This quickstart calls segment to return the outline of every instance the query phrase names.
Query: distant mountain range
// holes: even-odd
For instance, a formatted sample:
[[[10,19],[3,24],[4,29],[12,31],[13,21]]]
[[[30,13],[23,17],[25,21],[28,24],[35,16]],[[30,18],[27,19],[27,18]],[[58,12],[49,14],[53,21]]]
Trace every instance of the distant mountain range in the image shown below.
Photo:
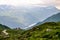
[[[39,23],[40,21],[40,23],[46,19],[52,16],[53,15],[57,14],[59,11],[58,9],[53,6],[43,7],[27,7],[29,8],[25,7],[14,7],[10,5],[0,5],[0,22],[1,24],[9,26],[10,28],[14,28],[19,27],[23,29],[27,27],[27,28],[31,27],[29,26],[36,23]]]
[[[51,16],[52,16],[43,21],[43,22],[34,23],[34,24],[30,25],[30,27],[28,26],[26,29],[30,29],[36,26],[40,25],[47,22],[60,22],[60,13]],[[13,21],[12,22],[10,22],[11,21],[10,18],[9,19],[7,19],[8,17],[6,17],[5,16],[3,17],[3,16],[0,16],[0,19],[2,19],[0,21],[2,21],[0,23],[2,22],[2,24],[0,24],[0,27],[2,27],[2,28],[9,28],[5,26],[4,27],[2,27],[2,24],[4,24],[4,21],[6,22],[5,25],[8,24],[7,26],[16,26],[16,27],[19,26],[19,27],[23,27],[23,25],[22,26],[19,23],[16,24],[16,23],[13,22],[15,20],[13,19]],[[10,20],[9,22],[9,24],[7,23],[8,22],[7,20]],[[14,25],[11,25],[14,24]],[[4,19],[4,18],[6,18]],[[3,21],[3,20],[5,20]],[[11,24],[11,23],[13,23]],[[19,25],[18,25],[19,24]]]
[[[60,12],[58,13],[53,15],[44,20],[42,23],[49,22],[59,22],[60,20]],[[38,24],[41,23],[40,21]]]
[[[31,28],[31,26],[28,28],[26,29],[30,29],[36,26],[43,24],[47,22],[60,22],[60,13],[56,13],[58,14],[53,15],[50,17],[49,17],[42,22],[35,23],[33,26],[33,23]]]
[[[20,28],[18,27],[24,27],[24,25],[20,23],[18,23],[14,20],[16,20],[16,18],[12,18],[7,16],[0,16],[0,24],[2,24],[10,27],[11,28],[18,28],[16,27]]]
[[[56,13],[58,14],[53,15],[50,17],[49,17],[45,20],[42,22],[59,22],[60,20],[60,13]]]

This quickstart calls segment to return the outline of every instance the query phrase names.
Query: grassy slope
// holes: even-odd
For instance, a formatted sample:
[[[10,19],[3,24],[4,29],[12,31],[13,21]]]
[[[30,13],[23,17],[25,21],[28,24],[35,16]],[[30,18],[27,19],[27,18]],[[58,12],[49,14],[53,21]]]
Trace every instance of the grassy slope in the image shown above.
[[[50,40],[48,39],[54,40],[58,40],[59,39],[60,40],[60,22],[54,23],[56,22],[48,22],[43,24],[33,28],[34,29],[29,30],[29,32],[28,31],[26,35],[27,35],[30,34],[29,35],[28,39],[31,40]],[[49,29],[48,31],[46,30]]]
[[[45,23],[41,25],[35,27],[31,29],[26,31],[20,30],[10,30],[6,31],[8,32],[10,37],[8,38],[2,38],[4,37],[0,38],[0,40],[60,40],[60,22],[48,22],[46,23]],[[50,30],[47,30],[48,29]]]
[[[11,29],[9,27],[4,25],[0,24],[0,30],[5,29]]]

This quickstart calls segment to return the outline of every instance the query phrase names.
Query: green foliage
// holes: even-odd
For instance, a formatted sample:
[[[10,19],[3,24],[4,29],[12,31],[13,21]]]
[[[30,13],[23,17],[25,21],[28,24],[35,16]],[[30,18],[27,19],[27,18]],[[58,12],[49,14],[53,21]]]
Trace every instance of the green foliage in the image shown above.
[[[9,27],[4,25],[0,24],[0,30],[5,29],[11,29]]]
[[[3,38],[5,37],[0,34],[0,40],[60,40],[60,22],[47,22],[41,25],[39,25],[29,30],[23,30],[19,29],[21,30],[12,29],[8,29],[7,32],[9,33],[9,37]],[[0,30],[0,32],[1,32],[1,31]]]

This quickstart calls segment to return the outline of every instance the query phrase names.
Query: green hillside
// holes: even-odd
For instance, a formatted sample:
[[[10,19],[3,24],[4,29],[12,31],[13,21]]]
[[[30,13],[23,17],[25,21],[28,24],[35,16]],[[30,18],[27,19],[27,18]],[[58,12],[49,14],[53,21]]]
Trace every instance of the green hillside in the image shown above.
[[[0,30],[7,29],[11,29],[9,27],[4,25],[0,24]]]
[[[29,30],[25,33],[25,35],[29,40],[60,40],[60,22],[55,22],[57,23],[53,22],[49,22],[45,23],[41,25],[34,27],[33,29]],[[27,36],[28,36],[29,37],[27,37]]]
[[[7,30],[8,34],[9,32],[9,37],[4,38],[4,36],[2,37],[0,37],[0,40],[60,40],[60,22],[47,22],[41,25],[39,25],[29,30],[20,30],[22,29],[18,30],[20,29],[16,30],[18,29]]]

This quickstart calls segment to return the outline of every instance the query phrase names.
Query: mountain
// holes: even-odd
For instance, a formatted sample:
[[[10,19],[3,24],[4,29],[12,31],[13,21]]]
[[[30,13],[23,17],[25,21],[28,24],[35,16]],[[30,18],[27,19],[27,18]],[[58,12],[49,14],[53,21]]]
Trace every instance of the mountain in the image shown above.
[[[42,22],[34,23],[34,26],[32,23],[32,26],[28,26],[30,27],[26,29],[31,29],[36,26],[40,25],[46,22],[60,22],[60,13],[56,13],[58,14],[55,14],[49,17]]]
[[[60,13],[56,13],[58,14],[53,15],[50,17],[49,17],[45,20],[42,22],[59,22],[60,20]]]
[[[5,25],[10,26],[8,27],[14,28],[19,27],[25,29],[23,28],[30,27],[30,25],[35,24],[33,23],[41,22],[52,15],[56,14],[58,11],[58,9],[57,8],[53,6],[43,7],[30,7],[30,5],[27,9],[27,7],[14,7],[10,5],[0,5],[0,16],[1,16],[7,16],[2,18],[0,17],[1,19],[0,18],[1,21],[0,22],[4,24]],[[8,17],[8,18],[7,19],[7,17]],[[5,18],[6,18],[6,19],[5,20]]]
[[[23,24],[19,23],[16,22],[16,18],[12,18],[8,16],[0,16],[0,24],[6,25],[7,26],[11,28],[21,28],[25,27]]]
[[[60,20],[60,13],[57,13],[47,18],[43,21],[41,22],[39,22],[34,26],[42,24],[46,22],[59,22]]]
[[[58,13],[59,11],[56,7],[52,6],[49,6],[45,7],[34,7],[30,8],[29,13],[36,17],[37,18],[42,22],[43,21],[47,18],[53,15]]]
[[[0,24],[0,30],[7,29],[11,29],[9,27],[4,25]]]
[[[33,9],[33,7],[29,9],[28,8],[28,13],[29,13],[34,16],[34,17],[38,19],[38,21],[34,23],[34,22],[30,25],[27,27],[25,28],[29,29],[33,28],[35,26],[39,24],[42,24],[42,20],[43,21],[47,18],[52,16],[53,15],[57,14],[59,11],[56,7],[52,6],[47,6],[49,7],[34,7]],[[36,23],[36,25],[33,25],[34,24]],[[31,26],[32,24],[32,27]]]
[[[5,5],[0,5],[0,18],[2,19],[0,19],[2,23],[7,25],[8,26],[12,28],[21,27],[19,28],[24,28],[30,25],[31,24],[32,24],[38,21],[39,20],[32,15],[24,11],[27,9],[19,8],[19,9],[15,7],[15,9],[13,6]],[[1,16],[2,16],[2,17],[1,18]],[[21,25],[20,26],[20,24],[21,24]]]

